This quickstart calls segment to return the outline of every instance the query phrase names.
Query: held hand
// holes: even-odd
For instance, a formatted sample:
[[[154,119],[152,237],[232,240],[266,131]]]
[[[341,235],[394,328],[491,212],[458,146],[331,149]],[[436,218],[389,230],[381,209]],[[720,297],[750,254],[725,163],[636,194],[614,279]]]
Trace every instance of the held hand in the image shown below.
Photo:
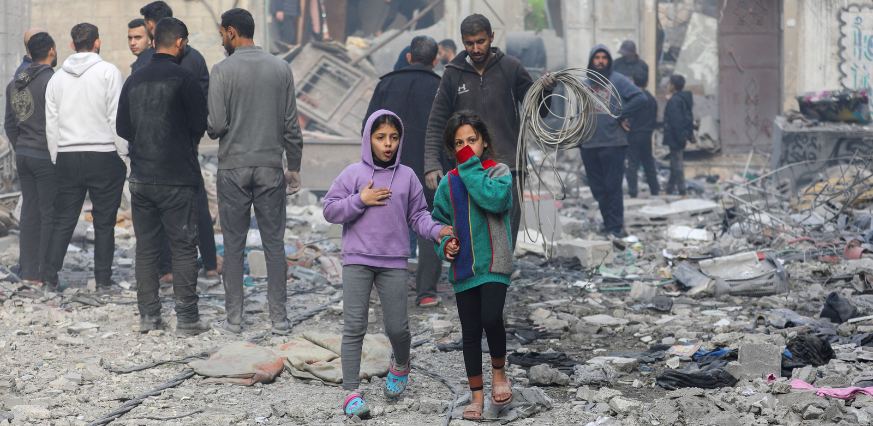
[[[620,121],[620,123],[621,127],[627,132],[629,132],[631,129],[630,123],[628,119],[624,119]]]
[[[433,170],[435,171],[428,172],[425,177],[425,183],[427,187],[431,190],[435,191],[438,187],[439,181],[443,176],[443,172],[440,170]]]
[[[360,189],[360,196],[363,203],[368,206],[383,206],[387,204],[383,200],[390,198],[391,194],[390,190],[386,188],[381,188],[373,189],[373,181],[369,181],[368,185]]]
[[[553,90],[555,87],[557,83],[556,79],[554,77],[550,72],[546,72],[541,78],[543,81],[544,88],[548,90]]]
[[[445,256],[447,260],[452,261],[454,260],[458,253],[460,248],[458,238],[453,238],[445,245]]]
[[[453,227],[451,226],[443,226],[440,231],[439,236],[440,240],[441,239],[447,236],[452,236],[453,234]]]
[[[292,195],[298,192],[301,188],[301,181],[299,172],[295,171],[285,171],[284,175],[286,184],[286,195]]]

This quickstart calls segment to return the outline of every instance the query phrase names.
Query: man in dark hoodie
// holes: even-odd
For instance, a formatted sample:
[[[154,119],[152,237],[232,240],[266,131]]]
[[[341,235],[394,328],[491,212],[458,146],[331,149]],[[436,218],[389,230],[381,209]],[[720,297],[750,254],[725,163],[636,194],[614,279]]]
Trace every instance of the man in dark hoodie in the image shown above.
[[[175,307],[177,318],[176,334],[194,335],[209,329],[200,322],[197,304],[197,228],[195,195],[202,183],[196,145],[206,130],[207,122],[206,98],[193,74],[177,65],[175,60],[184,50],[188,35],[186,24],[174,18],[163,18],[155,28],[155,51],[150,63],[126,80],[121,92],[116,123],[118,135],[128,141],[131,172],[129,177],[134,229],[137,240],[136,260],[137,295],[140,317],[140,332],[145,333],[162,327],[158,274],[158,260],[163,234],[169,239],[172,248]]]
[[[605,112],[596,114],[596,129],[592,138],[581,145],[582,157],[591,191],[598,204],[603,220],[605,232],[616,237],[624,236],[622,183],[625,167],[625,157],[628,144],[627,133],[631,128],[628,118],[645,105],[645,95],[625,76],[612,70],[612,57],[606,45],[598,44],[591,49],[588,68],[598,72],[608,79],[615,87],[620,99],[609,99],[613,115],[618,112],[618,119]],[[603,90],[596,87],[595,90]]]
[[[664,144],[668,146],[670,151],[670,177],[665,191],[670,194],[686,195],[686,188],[684,178],[684,150],[688,141],[693,141],[693,98],[691,92],[684,91],[685,79],[682,75],[673,74],[668,85],[669,100],[666,105],[664,115]]]
[[[32,59],[29,51],[27,51],[27,46],[28,42],[33,35],[44,32],[46,32],[39,28],[29,28],[24,34],[24,43],[26,54],[22,58],[22,60],[10,80],[11,83],[17,75],[29,67],[32,63]],[[4,123],[14,123],[14,115],[11,110],[7,110],[4,116]]]
[[[197,206],[199,237],[199,248],[207,279],[216,283],[218,279],[217,259],[212,218],[209,211],[206,191],[201,182],[200,188],[196,196]],[[186,44],[181,56],[175,60],[181,67],[191,72],[195,77],[205,96],[208,92],[209,82],[209,72],[205,61],[200,52]],[[143,16],[149,35],[153,40],[157,22],[166,17],[173,17],[173,10],[163,1],[154,1],[141,8],[140,12]],[[171,272],[171,254],[169,242],[164,238],[161,255],[160,266],[163,282],[172,282],[173,278]],[[151,57],[155,51],[154,47],[150,47],[139,55],[131,67],[134,73],[150,62]]]
[[[660,191],[655,161],[652,152],[652,135],[657,119],[657,102],[653,95],[645,89],[648,79],[648,74],[636,73],[633,77],[634,84],[639,87],[645,97],[645,105],[630,117],[630,131],[628,135],[629,146],[626,176],[629,196],[636,197],[638,193],[638,171],[642,164],[651,195],[657,196]]]
[[[615,60],[612,71],[620,73],[632,80],[639,74],[645,75],[648,80],[649,69],[648,64],[640,58],[637,52],[636,46],[634,42],[630,40],[626,40],[621,43],[618,53],[622,56]]]
[[[26,45],[32,59],[31,65],[18,73],[6,89],[6,112],[12,119],[4,123],[6,133],[14,149],[22,196],[19,245],[20,251],[19,263],[21,268],[19,274],[22,279],[36,282],[41,280],[53,228],[54,203],[57,189],[54,167],[47,147],[45,109],[45,91],[57,62],[55,42],[48,33],[41,32],[31,36]]]
[[[404,151],[400,161],[414,171],[420,181],[424,186],[424,153],[425,137],[431,105],[421,100],[431,99],[436,95],[440,82],[440,77],[432,71],[437,61],[438,44],[435,40],[426,36],[417,36],[412,41],[405,59],[407,66],[382,76],[373,94],[365,117],[369,117],[375,111],[383,109],[395,112],[401,119],[404,125]],[[437,282],[441,273],[441,262],[437,256],[433,243],[427,239],[417,238],[419,264],[416,275],[417,302],[420,307],[436,306],[439,302],[436,291]],[[430,210],[433,206],[434,191],[426,187],[423,190]]]
[[[494,36],[490,22],[487,18],[479,14],[473,14],[463,20],[460,28],[465,51],[460,53],[447,65],[431,108],[426,135],[424,166],[426,186],[432,190],[436,189],[439,181],[443,176],[443,167],[440,161],[440,154],[443,149],[443,133],[449,117],[457,111],[468,110],[481,117],[485,123],[493,141],[491,159],[509,166],[513,176],[514,187],[513,194],[517,193],[516,164],[516,155],[520,124],[520,105],[534,81],[518,59],[504,54],[500,49],[491,46]],[[517,236],[521,211],[519,201],[514,195],[511,216],[511,232],[514,247]],[[554,87],[554,80],[546,74],[548,88]]]

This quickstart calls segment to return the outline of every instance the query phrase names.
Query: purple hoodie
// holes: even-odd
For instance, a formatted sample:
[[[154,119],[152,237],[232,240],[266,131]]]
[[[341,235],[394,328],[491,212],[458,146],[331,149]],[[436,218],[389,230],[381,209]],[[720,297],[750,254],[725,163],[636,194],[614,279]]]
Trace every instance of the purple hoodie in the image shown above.
[[[323,214],[328,223],[343,224],[342,240],[343,264],[402,269],[407,268],[407,260],[410,254],[409,233],[410,226],[419,236],[435,241],[439,241],[439,232],[443,225],[433,221],[427,205],[421,184],[412,169],[399,163],[404,141],[402,137],[392,166],[384,168],[374,165],[370,139],[372,123],[380,116],[387,114],[397,116],[388,110],[378,110],[368,117],[362,138],[361,153],[362,161],[347,166],[334,181],[323,200]],[[372,179],[374,188],[389,187],[392,193],[385,206],[367,207],[362,201],[359,193]]]

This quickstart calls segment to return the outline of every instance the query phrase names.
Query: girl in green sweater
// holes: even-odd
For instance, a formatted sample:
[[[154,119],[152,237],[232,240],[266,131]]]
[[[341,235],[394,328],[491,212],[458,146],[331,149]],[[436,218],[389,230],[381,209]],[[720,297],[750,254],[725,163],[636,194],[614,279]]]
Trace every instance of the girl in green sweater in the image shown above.
[[[458,167],[450,172],[441,181],[435,195],[433,217],[437,221],[454,227],[456,237],[443,237],[437,252],[442,258],[452,262],[449,278],[454,287],[462,331],[464,361],[472,396],[471,404],[465,407],[463,417],[470,420],[481,420],[484,406],[481,339],[484,330],[489,345],[492,369],[491,401],[496,405],[507,405],[512,399],[511,384],[505,374],[506,341],[503,320],[503,308],[513,266],[510,215],[512,203],[512,176],[507,165],[482,158],[490,150],[491,140],[484,122],[471,112],[462,111],[454,114],[448,121],[444,135],[445,147],[456,156]]]

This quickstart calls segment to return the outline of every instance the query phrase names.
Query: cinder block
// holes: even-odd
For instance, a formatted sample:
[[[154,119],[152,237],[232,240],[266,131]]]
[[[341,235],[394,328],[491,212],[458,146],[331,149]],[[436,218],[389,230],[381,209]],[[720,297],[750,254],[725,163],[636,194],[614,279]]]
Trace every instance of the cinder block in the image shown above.
[[[569,258],[576,257],[584,268],[589,268],[595,267],[601,264],[610,263],[614,256],[612,245],[611,241],[585,240],[576,238],[558,241],[556,244],[556,254],[560,257],[564,257]]]
[[[739,379],[747,379],[762,378],[769,374],[775,374],[777,378],[780,376],[783,347],[782,346],[765,343],[750,343],[740,346],[738,356],[738,362],[740,366],[738,373],[744,377],[736,377]]]

